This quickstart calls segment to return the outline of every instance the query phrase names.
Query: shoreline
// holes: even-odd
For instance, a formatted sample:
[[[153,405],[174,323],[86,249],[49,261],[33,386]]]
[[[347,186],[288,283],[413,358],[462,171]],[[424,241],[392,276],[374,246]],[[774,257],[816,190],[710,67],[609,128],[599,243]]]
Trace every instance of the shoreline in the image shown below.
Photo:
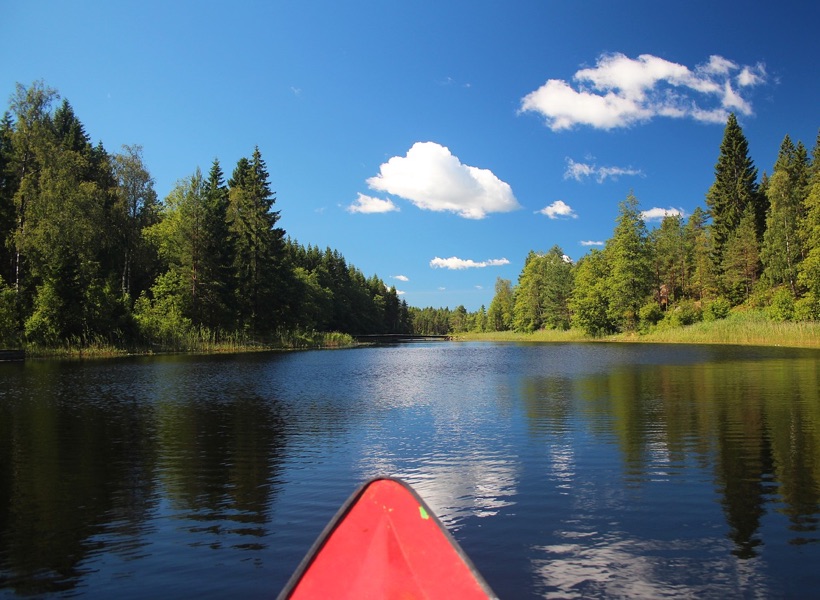
[[[755,313],[734,313],[726,319],[640,333],[635,332],[592,337],[578,329],[562,330],[541,330],[530,333],[510,331],[486,332],[465,332],[450,334],[453,342],[481,341],[494,342],[549,343],[638,343],[754,346],[820,350],[820,322],[775,322]],[[328,333],[286,344],[233,343],[221,344],[205,344],[198,348],[120,348],[109,345],[92,345],[87,347],[63,346],[53,348],[37,346],[24,349],[26,359],[96,359],[179,354],[194,355],[240,354],[258,352],[282,352],[318,349],[342,349],[364,347],[373,344],[357,342],[349,335]]]

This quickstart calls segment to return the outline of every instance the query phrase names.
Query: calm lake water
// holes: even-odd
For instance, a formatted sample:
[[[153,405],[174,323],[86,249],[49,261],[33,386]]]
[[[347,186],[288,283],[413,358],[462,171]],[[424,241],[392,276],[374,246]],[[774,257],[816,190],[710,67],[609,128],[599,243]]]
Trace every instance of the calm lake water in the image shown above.
[[[399,476],[412,484],[445,523],[501,598],[576,597],[804,597],[820,595],[820,352],[778,349],[657,345],[434,343],[333,351],[200,357],[180,356],[78,362],[38,361],[0,365],[0,596],[46,595],[97,598],[274,597],[338,506],[362,482],[376,475]]]

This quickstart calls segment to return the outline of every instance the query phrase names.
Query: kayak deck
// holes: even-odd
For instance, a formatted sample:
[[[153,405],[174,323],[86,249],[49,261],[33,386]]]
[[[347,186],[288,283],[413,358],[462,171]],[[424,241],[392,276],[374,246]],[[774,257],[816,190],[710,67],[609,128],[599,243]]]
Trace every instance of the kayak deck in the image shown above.
[[[321,534],[280,595],[279,599],[347,598],[454,599],[469,598],[484,599],[496,597],[455,540],[416,492],[401,480],[383,477],[366,483],[351,496]]]

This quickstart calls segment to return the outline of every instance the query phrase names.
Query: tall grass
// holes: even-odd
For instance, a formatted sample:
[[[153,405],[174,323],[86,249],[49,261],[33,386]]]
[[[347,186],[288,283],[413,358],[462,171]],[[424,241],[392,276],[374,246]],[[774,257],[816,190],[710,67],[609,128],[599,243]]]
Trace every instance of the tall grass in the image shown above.
[[[726,319],[709,322],[701,322],[688,326],[649,333],[638,337],[635,341],[648,342],[704,344],[722,344],[820,348],[820,322],[778,322],[770,320],[757,311],[756,312],[733,313]]]
[[[495,332],[467,332],[454,335],[454,339],[458,341],[499,341],[522,342],[566,342],[589,341],[594,340],[579,329],[571,329],[566,331],[560,330],[541,330],[530,333],[524,333],[511,331]]]
[[[466,333],[457,335],[455,339],[463,341],[557,342],[600,342],[631,343],[711,344],[774,346],[805,348],[820,348],[820,322],[776,322],[768,319],[760,312],[731,313],[728,318],[710,322],[701,322],[686,326],[668,328],[644,334],[620,334],[597,338],[589,336],[576,328],[568,331],[546,330],[531,333],[507,332]]]
[[[253,337],[241,332],[214,331],[207,328],[192,329],[158,340],[122,347],[103,339],[85,340],[74,338],[58,345],[51,346],[36,344],[26,344],[24,349],[27,358],[101,358],[123,356],[138,354],[143,355],[166,353],[190,353],[199,354],[238,353],[277,350],[292,350],[351,347],[356,345],[354,338],[350,335],[336,332],[326,332],[282,331],[270,337],[260,338]]]

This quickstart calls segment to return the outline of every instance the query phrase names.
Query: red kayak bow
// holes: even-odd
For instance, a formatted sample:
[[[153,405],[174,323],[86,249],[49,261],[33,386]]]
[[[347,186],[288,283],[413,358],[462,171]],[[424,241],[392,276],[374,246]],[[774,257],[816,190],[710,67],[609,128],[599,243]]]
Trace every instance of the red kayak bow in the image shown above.
[[[319,537],[281,593],[279,599],[333,599],[340,598],[361,599],[486,599],[497,598],[455,540],[416,492],[401,480],[386,478],[369,481],[357,490],[344,504]]]

